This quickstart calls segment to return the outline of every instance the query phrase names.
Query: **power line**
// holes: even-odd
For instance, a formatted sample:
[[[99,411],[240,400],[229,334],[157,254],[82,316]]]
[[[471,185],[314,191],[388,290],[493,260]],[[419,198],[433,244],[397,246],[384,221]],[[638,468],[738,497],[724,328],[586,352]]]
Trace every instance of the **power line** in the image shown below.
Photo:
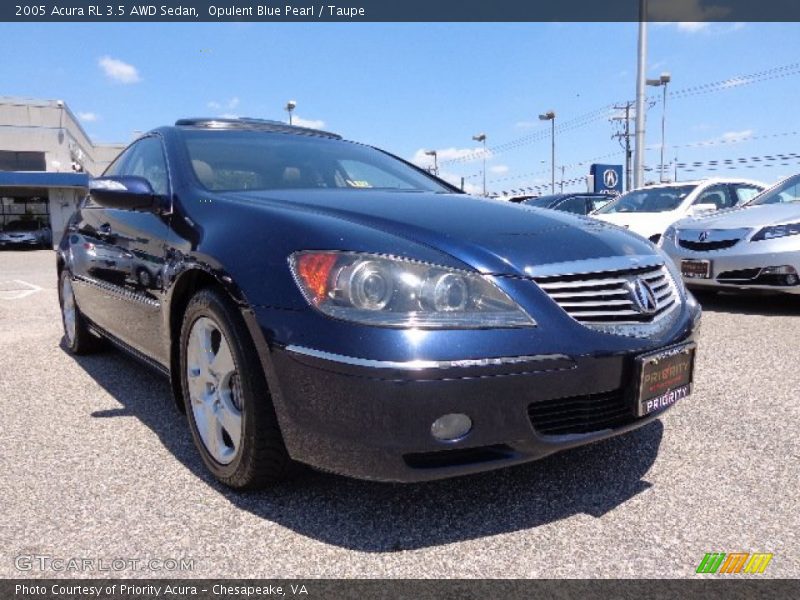
[[[704,83],[670,92],[669,98],[678,99],[730,89],[776,79],[800,75],[800,61],[758,72],[735,76],[722,80]],[[489,148],[484,153],[483,149],[477,149],[473,152],[462,156],[440,161],[440,165],[450,165],[470,162],[483,158],[484,154],[491,156],[502,154],[549,138],[549,132],[545,127],[535,132]],[[613,102],[563,122],[555,128],[556,133],[564,133],[581,128],[608,117],[609,112],[617,108]],[[654,104],[659,99],[655,96],[647,99]],[[671,148],[678,148],[683,146],[671,146]]]

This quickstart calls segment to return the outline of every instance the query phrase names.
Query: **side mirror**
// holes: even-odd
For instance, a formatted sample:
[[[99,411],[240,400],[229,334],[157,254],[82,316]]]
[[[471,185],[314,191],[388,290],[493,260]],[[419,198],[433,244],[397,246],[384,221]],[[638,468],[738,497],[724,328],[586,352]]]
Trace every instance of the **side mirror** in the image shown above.
[[[90,180],[89,185],[89,194],[92,200],[101,205],[110,208],[156,212],[162,206],[158,198],[148,180],[137,176],[122,176],[120,177],[101,177]]]
[[[689,216],[697,216],[717,211],[718,209],[716,205],[711,203],[707,204],[701,204],[696,204],[691,206],[689,210]]]

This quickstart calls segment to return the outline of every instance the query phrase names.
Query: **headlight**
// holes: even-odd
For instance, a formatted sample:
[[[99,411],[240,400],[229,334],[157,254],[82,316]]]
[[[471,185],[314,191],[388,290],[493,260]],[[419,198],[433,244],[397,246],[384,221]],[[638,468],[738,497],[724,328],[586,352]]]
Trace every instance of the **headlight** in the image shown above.
[[[792,224],[787,224],[764,227],[755,234],[751,239],[751,241],[762,241],[800,234],[800,223],[790,223]]]
[[[331,251],[302,251],[289,256],[289,263],[296,282],[309,303],[326,315],[336,318],[376,326],[452,329],[528,327],[537,325],[516,303],[490,281],[479,274],[403,259],[371,254]]]
[[[664,232],[659,242],[659,246],[663,246],[664,240],[669,240],[674,243],[676,241],[677,231],[673,226],[669,226]]]
[[[661,251],[665,264],[673,282],[682,298],[687,298],[687,291],[680,271],[673,259],[663,251]]]

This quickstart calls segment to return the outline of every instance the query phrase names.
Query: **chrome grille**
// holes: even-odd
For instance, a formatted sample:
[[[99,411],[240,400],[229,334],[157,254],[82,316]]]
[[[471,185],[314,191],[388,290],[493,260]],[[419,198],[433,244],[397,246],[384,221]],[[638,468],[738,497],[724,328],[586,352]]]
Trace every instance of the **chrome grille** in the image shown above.
[[[534,278],[537,284],[565,311],[574,319],[588,326],[611,325],[639,325],[658,322],[680,305],[679,293],[666,267],[662,265],[582,274],[558,275]],[[655,299],[655,306],[652,312],[644,312],[635,299],[632,288],[637,279],[644,280],[652,291]]]

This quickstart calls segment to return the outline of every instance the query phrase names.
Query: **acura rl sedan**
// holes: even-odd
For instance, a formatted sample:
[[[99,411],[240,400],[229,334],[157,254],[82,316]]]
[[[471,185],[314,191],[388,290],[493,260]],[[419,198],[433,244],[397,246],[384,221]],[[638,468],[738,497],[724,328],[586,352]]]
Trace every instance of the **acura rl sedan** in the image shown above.
[[[686,284],[698,289],[738,291],[764,291],[800,294],[800,184],[800,174],[784,180],[743,207],[718,213],[709,217],[681,220],[668,228],[660,244],[680,268]]]
[[[691,392],[699,309],[670,260],[648,242],[617,227],[581,217],[469,196],[397,157],[329,133],[260,120],[185,119],[135,140],[90,187],[89,194],[70,222],[57,253],[65,347],[77,354],[91,351],[107,340],[167,375],[203,462],[216,478],[233,488],[255,488],[282,479],[296,462],[355,477],[380,480],[418,481],[464,474],[520,463],[632,430],[651,421]],[[101,247],[107,256],[132,256],[152,277],[131,277],[131,262],[111,260],[93,271],[83,259],[85,244]]]

